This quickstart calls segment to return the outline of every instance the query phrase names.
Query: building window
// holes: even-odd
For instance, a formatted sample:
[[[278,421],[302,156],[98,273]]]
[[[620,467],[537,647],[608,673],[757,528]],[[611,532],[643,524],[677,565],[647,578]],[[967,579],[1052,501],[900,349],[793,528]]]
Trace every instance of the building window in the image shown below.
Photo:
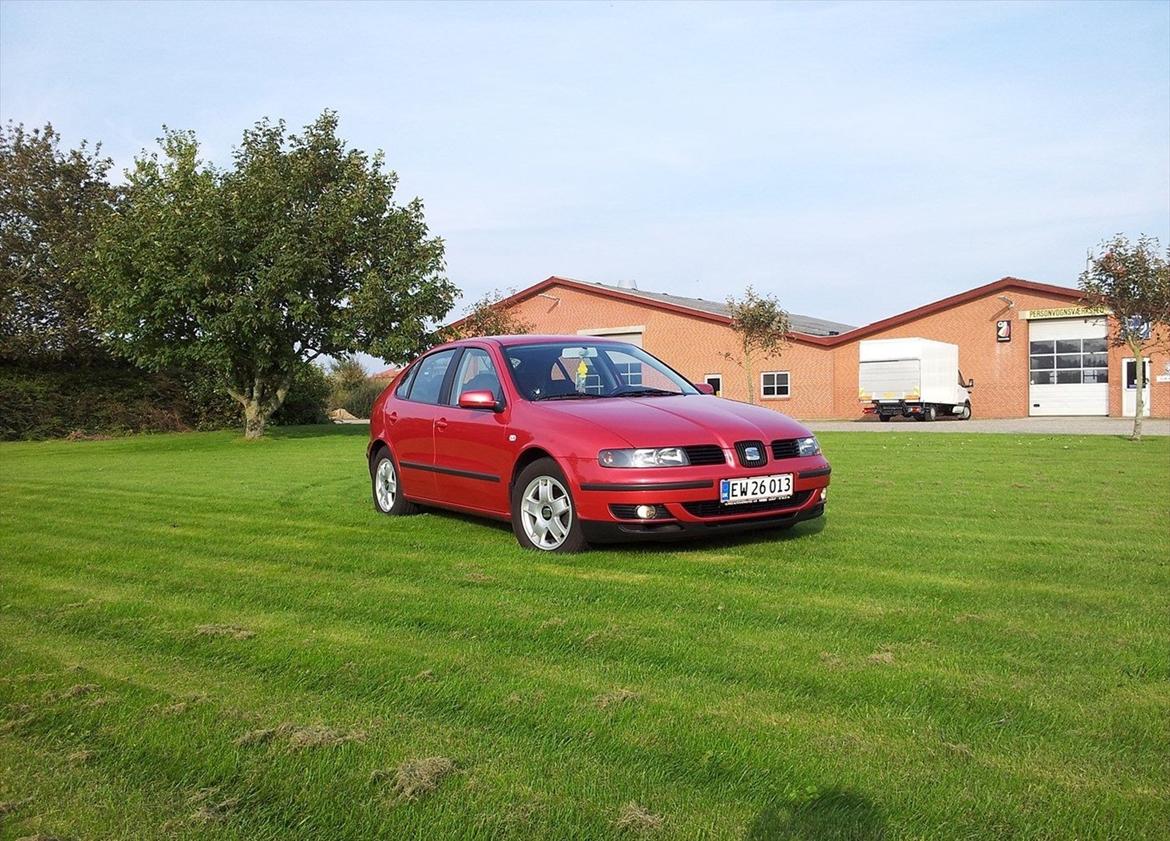
[[[721,396],[722,386],[722,378],[721,374],[706,374],[704,377],[704,382],[713,388],[715,396]]]
[[[790,396],[790,377],[789,372],[762,372],[761,377],[761,397],[766,398],[785,398]]]
[[[1108,383],[1107,343],[1105,338],[1087,338],[1032,341],[1029,347],[1029,361],[1030,383],[1034,385],[1099,383]]]

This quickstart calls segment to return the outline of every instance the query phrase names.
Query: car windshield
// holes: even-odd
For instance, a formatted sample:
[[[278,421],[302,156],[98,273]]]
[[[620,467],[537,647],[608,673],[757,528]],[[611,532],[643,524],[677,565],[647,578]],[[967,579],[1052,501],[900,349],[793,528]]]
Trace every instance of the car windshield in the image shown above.
[[[528,400],[560,400],[623,397],[646,397],[694,394],[699,393],[686,379],[657,359],[636,346],[624,343],[584,341],[572,344],[548,343],[505,347],[505,351],[513,379],[519,392]]]

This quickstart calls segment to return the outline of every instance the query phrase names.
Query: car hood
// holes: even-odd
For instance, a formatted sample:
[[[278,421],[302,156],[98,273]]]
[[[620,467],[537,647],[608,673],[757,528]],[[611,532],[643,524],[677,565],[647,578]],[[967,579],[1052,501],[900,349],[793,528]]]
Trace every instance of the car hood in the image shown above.
[[[587,423],[614,436],[613,447],[624,442],[638,447],[685,446],[700,444],[716,444],[731,448],[736,441],[788,439],[811,435],[803,425],[776,411],[730,400],[703,395],[671,397],[608,398],[538,403],[539,410],[558,417]]]

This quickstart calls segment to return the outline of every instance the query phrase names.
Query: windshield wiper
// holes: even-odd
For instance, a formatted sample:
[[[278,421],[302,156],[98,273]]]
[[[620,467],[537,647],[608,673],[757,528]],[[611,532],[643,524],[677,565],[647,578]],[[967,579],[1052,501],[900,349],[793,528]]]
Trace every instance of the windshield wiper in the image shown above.
[[[667,390],[649,387],[619,391],[610,396],[618,397],[639,396],[678,396],[680,392],[672,392]]]
[[[567,394],[542,395],[530,398],[534,401],[568,400],[577,399],[596,399],[601,395],[586,393],[571,393]]]

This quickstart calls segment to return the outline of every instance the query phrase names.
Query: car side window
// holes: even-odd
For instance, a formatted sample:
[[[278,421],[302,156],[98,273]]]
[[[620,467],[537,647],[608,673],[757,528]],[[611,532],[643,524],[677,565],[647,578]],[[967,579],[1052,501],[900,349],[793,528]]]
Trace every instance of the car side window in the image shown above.
[[[411,385],[418,368],[416,364],[405,375],[395,392],[396,398],[405,399],[408,397]]]
[[[438,352],[424,358],[417,364],[417,372],[414,376],[407,399],[418,402],[431,403],[438,403],[446,373],[455,352],[453,349]]]
[[[463,393],[471,391],[491,391],[497,401],[502,398],[502,390],[497,372],[487,351],[477,348],[465,349],[454,383],[449,401],[450,405],[457,405],[459,398]]]

